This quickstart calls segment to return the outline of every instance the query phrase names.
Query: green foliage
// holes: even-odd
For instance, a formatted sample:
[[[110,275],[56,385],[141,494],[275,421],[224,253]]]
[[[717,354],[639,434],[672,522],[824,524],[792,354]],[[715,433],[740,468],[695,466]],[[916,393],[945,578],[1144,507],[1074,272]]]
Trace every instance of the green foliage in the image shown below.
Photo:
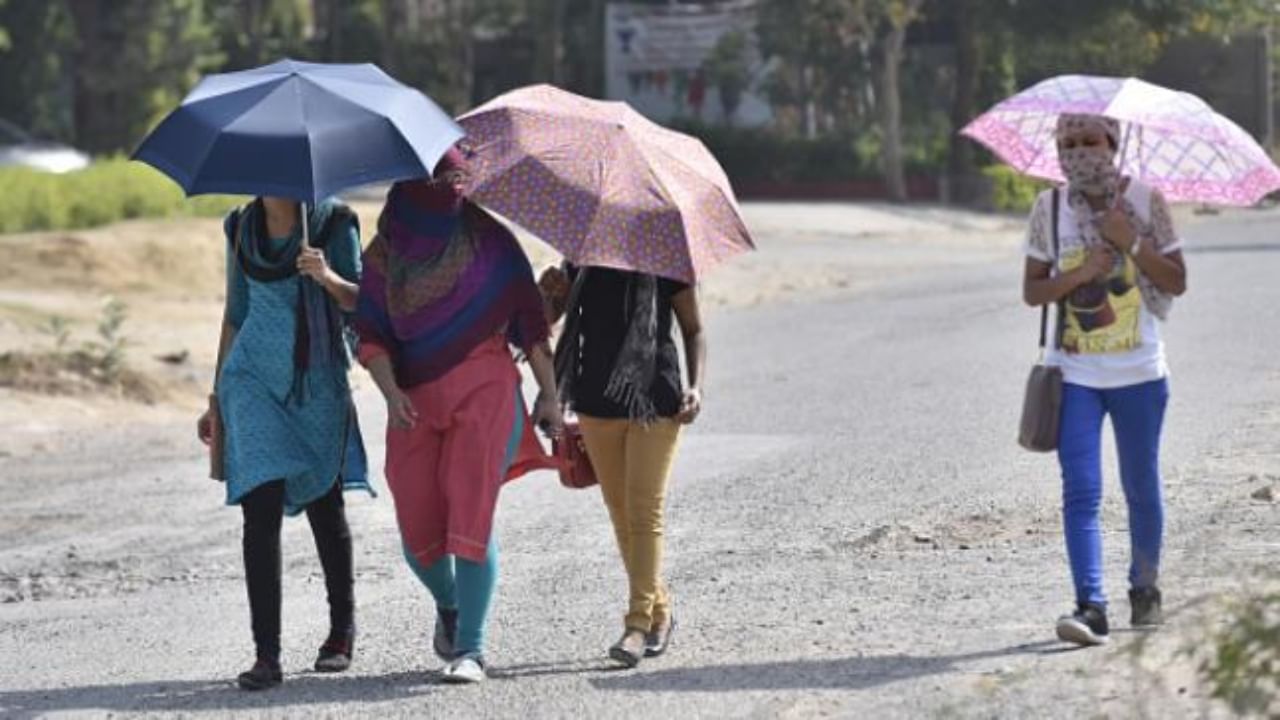
[[[676,129],[699,138],[717,158],[733,182],[835,182],[879,177],[876,156],[880,146],[864,137],[861,142],[835,136],[825,136],[812,140],[794,136],[787,137],[759,128],[738,128],[681,122]]]
[[[97,153],[110,153],[134,147],[144,134],[180,101],[185,94],[217,60],[213,35],[205,20],[202,0],[117,0],[111,3],[66,1],[75,31],[74,64],[75,142],[83,149]]]
[[[710,83],[717,88],[724,113],[730,125],[750,80],[747,52],[749,39],[742,33],[737,31],[724,34],[718,42],[704,64],[704,70]]]
[[[39,2],[23,1],[0,4],[0,27],[10,29],[8,50],[0,53],[0,117],[21,127],[38,137],[66,141],[73,137],[72,104],[67,88],[73,37],[69,16],[62,2]]]
[[[54,351],[60,354],[65,352],[69,342],[71,333],[71,327],[69,321],[65,317],[58,315],[49,316],[47,323],[40,328],[41,332],[49,336],[54,341]]]
[[[98,325],[99,342],[90,344],[88,349],[97,360],[98,366],[106,379],[113,382],[118,380],[125,363],[125,351],[128,341],[121,331],[128,315],[127,305],[115,298],[107,298]]]
[[[148,166],[119,159],[96,162],[84,170],[59,175],[23,168],[0,168],[0,233],[45,230],[88,228],[126,219],[184,215],[217,216],[236,204],[237,199],[229,196],[203,196],[190,200],[185,199],[181,190],[167,178]]]
[[[1029,212],[1038,194],[1049,185],[1045,182],[1022,175],[1006,165],[994,165],[983,168],[982,173],[991,183],[993,209],[1002,212]]]
[[[1200,668],[1212,686],[1214,696],[1229,703],[1234,711],[1243,715],[1264,715],[1275,717],[1280,711],[1280,591],[1253,594],[1233,604],[1228,611],[1229,623],[1213,638],[1212,655]]]
[[[870,88],[872,83],[869,38],[873,29],[859,2],[851,0],[762,0],[759,7],[757,31],[762,53],[778,61],[765,89],[781,118],[784,131],[812,130],[821,133],[850,134],[873,123]]]

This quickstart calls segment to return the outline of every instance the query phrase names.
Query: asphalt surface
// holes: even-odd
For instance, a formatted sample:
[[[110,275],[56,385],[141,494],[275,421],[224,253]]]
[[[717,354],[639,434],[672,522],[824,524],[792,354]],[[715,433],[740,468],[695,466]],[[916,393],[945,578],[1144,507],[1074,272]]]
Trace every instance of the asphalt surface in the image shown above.
[[[1126,629],[1109,650],[1067,651],[1052,638],[1052,621],[1072,603],[1060,531],[1055,461],[1021,451],[1013,442],[1024,376],[1035,355],[1036,313],[1018,304],[1021,261],[1013,239],[996,261],[932,265],[846,297],[717,311],[711,318],[711,369],[705,416],[688,434],[678,463],[668,512],[669,570],[680,625],[671,654],[632,671],[613,670],[603,653],[620,631],[626,588],[598,492],[563,490],[550,475],[535,475],[507,487],[498,517],[502,573],[490,628],[491,680],[480,687],[443,687],[429,646],[432,606],[400,558],[390,495],[347,499],[356,539],[360,636],[354,668],[340,677],[307,671],[327,624],[319,567],[305,521],[290,521],[285,532],[285,686],[259,695],[238,692],[230,680],[251,661],[246,602],[239,567],[239,513],[219,507],[221,488],[202,478],[203,460],[184,426],[142,431],[113,426],[74,441],[59,457],[0,457],[0,575],[22,583],[28,598],[0,605],[0,716],[134,714],[312,717],[628,717],[1061,717],[1196,716],[1221,712],[1172,669],[1171,684],[1131,678]],[[1241,586],[1280,549],[1280,508],[1250,500],[1251,487],[1280,474],[1277,357],[1280,353],[1280,216],[1241,212],[1200,222],[1186,230],[1191,289],[1165,327],[1174,378],[1163,457],[1169,504],[1164,588],[1171,607]],[[1109,588],[1123,629],[1126,549],[1123,506],[1110,462],[1105,520]],[[365,382],[360,399],[371,457],[381,457],[382,410]],[[1191,618],[1162,632],[1195,642],[1199,622]],[[771,242],[764,251],[786,253],[784,242]]]

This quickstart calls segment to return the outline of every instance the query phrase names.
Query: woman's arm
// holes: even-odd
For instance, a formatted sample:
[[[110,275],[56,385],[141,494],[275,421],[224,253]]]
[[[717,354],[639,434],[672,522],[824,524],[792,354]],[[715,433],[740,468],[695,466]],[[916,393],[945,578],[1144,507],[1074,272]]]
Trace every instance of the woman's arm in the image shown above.
[[[299,271],[319,283],[334,300],[344,312],[355,312],[358,295],[358,285],[344,278],[329,266],[322,251],[315,248],[305,248],[300,251],[297,263]]]
[[[555,266],[550,266],[545,269],[538,279],[538,286],[543,298],[544,312],[549,326],[554,326],[564,315],[567,309],[568,296],[571,290],[571,284],[565,271]]]
[[[240,231],[239,211],[229,214],[224,221],[224,231],[229,241],[225,264],[226,290],[223,317],[220,330],[213,385],[209,398],[208,408],[197,421],[197,437],[207,445],[214,443],[216,395],[224,361],[234,343],[239,327],[243,323],[248,311],[248,289],[247,282],[241,273],[235,254],[234,235]]]
[[[358,287],[362,272],[360,233],[358,220],[353,214],[350,219],[342,220],[327,243],[333,256],[327,259],[323,251],[305,246],[298,255],[298,269],[321,285],[344,312],[353,313],[357,307]]]
[[[1052,264],[1027,256],[1024,269],[1023,298],[1026,304],[1035,307],[1058,302],[1079,287],[1106,275],[1110,270],[1114,261],[1112,251],[1103,247],[1094,247],[1089,250],[1084,263],[1076,269],[1055,275],[1052,272]]]
[[[399,386],[394,375],[394,368],[389,354],[385,352],[369,352],[366,348],[362,348],[362,359],[371,376],[387,402],[388,414],[388,425],[393,428],[404,430],[412,429],[416,425],[418,414],[410,399]]]
[[[1180,251],[1165,253],[1160,246],[1171,247],[1176,240],[1168,207],[1162,196],[1153,193],[1152,202],[1152,224],[1149,233],[1137,233],[1124,212],[1117,208],[1109,211],[1104,218],[1100,229],[1104,237],[1117,251],[1131,254],[1140,271],[1147,276],[1159,290],[1178,297],[1187,292],[1185,261]]]
[[[1137,254],[1133,256],[1138,267],[1152,282],[1159,290],[1174,296],[1182,296],[1186,291],[1186,266],[1181,250],[1166,255],[1159,252],[1149,243],[1143,241]]]
[[[693,422],[701,411],[707,354],[707,346],[701,317],[697,290],[694,285],[675,294],[672,299],[673,306],[682,335],[685,352],[689,386],[685,393],[677,419],[686,424]]]
[[[560,406],[555,376],[553,355],[547,340],[536,344],[528,353],[529,364],[539,388],[539,393],[533,409],[533,421],[549,435],[556,438],[564,428],[563,412]]]

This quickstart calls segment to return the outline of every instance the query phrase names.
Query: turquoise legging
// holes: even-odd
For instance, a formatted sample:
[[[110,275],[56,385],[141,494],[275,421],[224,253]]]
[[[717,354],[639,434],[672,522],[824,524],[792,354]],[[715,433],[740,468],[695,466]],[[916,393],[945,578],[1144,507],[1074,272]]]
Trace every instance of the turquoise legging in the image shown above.
[[[491,536],[484,563],[477,563],[447,555],[426,568],[411,554],[406,551],[405,556],[412,570],[431,593],[438,608],[458,611],[458,627],[454,645],[458,654],[483,652],[485,627],[496,584],[498,569],[498,550],[496,538]]]

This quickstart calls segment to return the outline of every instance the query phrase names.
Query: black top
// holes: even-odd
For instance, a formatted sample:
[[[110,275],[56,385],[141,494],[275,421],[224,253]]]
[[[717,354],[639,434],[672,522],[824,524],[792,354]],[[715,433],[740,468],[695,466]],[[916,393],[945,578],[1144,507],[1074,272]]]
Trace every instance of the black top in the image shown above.
[[[633,273],[609,269],[592,267],[583,283],[578,300],[581,311],[580,329],[581,345],[580,361],[571,406],[576,413],[591,417],[611,419],[628,418],[627,407],[605,397],[605,392],[629,325],[627,311],[629,280]],[[659,417],[669,418],[678,414],[683,393],[679,355],[672,333],[674,316],[672,298],[689,286],[659,277],[657,307],[657,349],[655,377],[649,394]],[[570,282],[577,278],[577,268],[567,266]]]

